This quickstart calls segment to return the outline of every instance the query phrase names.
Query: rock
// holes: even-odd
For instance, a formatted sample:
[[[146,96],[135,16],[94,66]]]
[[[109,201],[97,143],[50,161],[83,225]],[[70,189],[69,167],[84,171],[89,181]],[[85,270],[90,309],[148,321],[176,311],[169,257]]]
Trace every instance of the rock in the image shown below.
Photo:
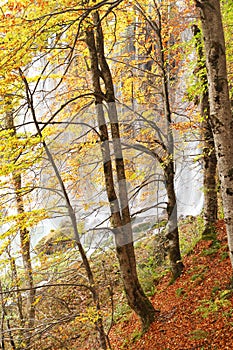
[[[65,251],[70,248],[71,248],[75,245],[75,241],[73,235],[72,229],[70,225],[67,221],[63,221],[60,225],[57,230],[51,230],[49,234],[41,239],[38,243],[35,248],[36,253],[42,253],[48,255],[50,255],[60,251]]]

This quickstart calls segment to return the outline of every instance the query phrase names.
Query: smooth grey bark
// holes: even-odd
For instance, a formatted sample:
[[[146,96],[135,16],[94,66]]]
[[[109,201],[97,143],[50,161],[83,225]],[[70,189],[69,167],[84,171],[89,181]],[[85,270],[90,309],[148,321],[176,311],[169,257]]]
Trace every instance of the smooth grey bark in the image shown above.
[[[226,226],[231,263],[233,267],[233,122],[229,92],[227,74],[225,44],[220,5],[220,0],[196,1],[196,6],[200,13],[205,49],[208,83],[210,107],[210,121],[214,137],[220,182],[221,186],[224,215]]]
[[[104,52],[104,38],[98,12],[93,13],[94,29],[89,27],[86,33],[86,42],[90,53],[92,80],[95,97],[96,111],[101,142],[101,147],[106,191],[109,203],[111,215],[111,224],[114,235],[116,247],[116,251],[128,304],[134,310],[141,320],[143,330],[147,330],[149,326],[155,319],[156,312],[151,303],[144,293],[138,279],[136,267],[136,262],[133,243],[133,237],[127,190],[123,156],[122,151],[120,135],[118,117],[115,102],[115,97],[112,76]],[[104,101],[106,102],[108,111],[108,116],[110,123],[114,158],[117,179],[115,184],[113,173],[113,166],[110,152],[109,137],[109,133],[104,111]],[[104,81],[105,93],[101,87],[100,78]]]
[[[217,220],[218,207],[217,188],[217,161],[214,142],[213,134],[210,122],[210,110],[209,101],[208,82],[206,70],[206,64],[204,60],[203,45],[202,46],[201,32],[197,25],[192,25],[192,31],[194,36],[197,55],[197,65],[195,72],[200,81],[203,91],[200,97],[200,111],[203,122],[201,123],[203,139],[203,152],[204,174],[203,184],[204,188],[204,229],[202,233],[202,238],[205,239],[215,238],[216,234],[216,229],[215,225]]]

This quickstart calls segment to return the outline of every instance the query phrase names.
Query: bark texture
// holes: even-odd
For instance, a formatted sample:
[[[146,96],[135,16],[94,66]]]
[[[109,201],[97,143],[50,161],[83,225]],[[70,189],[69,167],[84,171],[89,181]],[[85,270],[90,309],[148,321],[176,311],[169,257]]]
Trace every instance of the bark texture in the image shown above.
[[[210,121],[214,137],[218,165],[219,177],[221,185],[223,205],[225,219],[227,230],[229,249],[231,262],[233,267],[233,122],[227,76],[225,45],[220,6],[220,0],[212,0],[206,1],[196,1],[196,6],[200,11],[205,48],[210,106]]]
[[[174,164],[172,159],[164,167],[164,172],[166,189],[167,193],[167,213],[168,217],[167,232],[166,236],[168,240],[168,253],[170,261],[172,274],[172,281],[178,278],[181,274],[183,270],[184,266],[182,262],[180,250],[179,237],[178,223],[177,214],[177,204],[175,191],[174,184]]]
[[[204,190],[204,221],[205,225],[204,230],[202,233],[202,238],[205,239],[214,238],[216,233],[215,224],[217,220],[218,205],[217,192],[217,182],[216,178],[217,168],[217,161],[214,142],[213,134],[210,122],[210,108],[209,101],[208,82],[206,70],[206,65],[204,59],[203,47],[201,37],[201,32],[197,25],[192,25],[192,31],[194,36],[197,55],[197,67],[195,70],[196,75],[200,80],[202,86],[203,92],[200,98],[200,109],[202,120],[202,133],[204,142],[203,147],[204,178],[203,182]]]
[[[167,154],[165,162],[161,164],[164,170],[165,182],[167,194],[168,201],[167,202],[167,209],[168,219],[167,236],[169,244],[168,247],[168,253],[171,265],[172,277],[173,280],[180,276],[183,270],[184,266],[182,262],[180,249],[179,238],[178,222],[177,213],[177,202],[176,198],[174,178],[175,174],[174,165],[174,139],[173,132],[171,126],[172,120],[171,115],[171,111],[169,91],[169,79],[168,74],[167,63],[164,54],[165,48],[163,44],[162,31],[162,21],[159,9],[157,9],[157,13],[159,21],[159,26],[157,30],[158,42],[159,40],[160,54],[161,67],[162,75],[162,81],[164,104],[164,114],[166,119],[167,127],[167,142],[166,146]]]

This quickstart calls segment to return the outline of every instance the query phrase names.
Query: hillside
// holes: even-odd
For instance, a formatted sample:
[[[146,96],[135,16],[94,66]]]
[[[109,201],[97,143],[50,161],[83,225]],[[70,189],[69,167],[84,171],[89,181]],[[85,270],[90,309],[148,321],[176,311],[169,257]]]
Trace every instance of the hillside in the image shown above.
[[[160,310],[160,315],[146,334],[141,335],[140,330],[140,325],[134,314],[126,321],[120,322],[114,326],[110,335],[113,350],[127,349],[134,350],[173,350],[196,349],[203,350],[212,349],[221,350],[232,349],[233,339],[232,327],[233,325],[233,304],[232,271],[227,251],[227,242],[225,229],[223,221],[219,221],[218,226],[218,236],[216,242],[208,241],[202,241],[198,242],[193,251],[184,258],[185,270],[181,277],[174,284],[169,285],[170,276],[166,275],[161,279],[156,287],[156,291],[152,299],[155,308]]]
[[[218,350],[232,349],[233,339],[232,329],[233,323],[233,287],[232,270],[228,255],[228,249],[225,228],[222,220],[217,224],[218,235],[215,241],[200,241],[201,223],[201,218],[189,218],[179,223],[181,246],[184,258],[185,271],[175,283],[170,283],[171,278],[166,250],[158,249],[162,237],[149,232],[144,238],[135,243],[135,251],[137,258],[138,273],[142,286],[154,305],[161,312],[146,334],[141,334],[139,321],[127,305],[120,276],[119,268],[114,249],[109,248],[106,252],[98,251],[90,257],[91,266],[98,284],[104,327],[106,332],[110,331],[109,336],[112,350],[205,350],[209,349]],[[37,304],[36,325],[33,342],[31,349],[56,350],[100,350],[98,336],[95,326],[95,321],[97,317],[86,278],[84,266],[78,259],[79,253],[75,248],[65,252],[57,251],[48,255],[41,255],[37,279],[37,289],[36,300]],[[11,317],[12,325],[16,326],[18,321],[16,305],[13,303],[6,309]],[[4,298],[9,306],[10,299]]]

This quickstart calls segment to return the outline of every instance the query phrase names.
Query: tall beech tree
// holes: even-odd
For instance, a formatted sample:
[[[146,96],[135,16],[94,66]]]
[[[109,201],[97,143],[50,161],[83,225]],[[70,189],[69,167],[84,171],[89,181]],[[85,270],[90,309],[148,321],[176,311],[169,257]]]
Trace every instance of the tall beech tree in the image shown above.
[[[210,107],[210,121],[213,133],[216,151],[218,165],[219,177],[221,185],[223,205],[224,215],[226,224],[230,256],[232,267],[233,265],[233,164],[233,121],[229,93],[226,62],[226,55],[224,35],[221,13],[220,4],[220,0],[211,0],[207,1],[201,0],[195,1],[196,7],[200,13],[205,49],[209,95]]]
[[[86,43],[89,49],[91,65],[92,80],[95,97],[96,111],[98,121],[101,143],[101,147],[106,190],[111,213],[111,219],[112,230],[114,234],[117,255],[119,263],[125,291],[129,306],[137,313],[141,320],[143,330],[146,330],[154,320],[157,313],[149,300],[144,293],[138,279],[136,267],[136,263],[133,242],[133,235],[128,200],[124,162],[121,143],[118,118],[115,100],[115,96],[113,82],[111,72],[105,56],[104,47],[104,37],[101,23],[98,12],[93,13],[93,23],[86,31]],[[112,139],[114,159],[116,171],[116,179],[114,179],[113,168],[113,164],[110,151],[110,141],[109,131]],[[107,105],[107,113],[110,124],[110,132],[108,129],[105,113],[105,102]],[[103,80],[104,87],[101,86]]]
[[[205,226],[202,235],[203,239],[212,237],[215,233],[215,224],[217,220],[218,205],[216,171],[217,173],[217,161],[212,129],[210,122],[210,111],[209,100],[208,83],[205,60],[203,51],[203,47],[201,37],[201,32],[197,25],[192,25],[192,31],[194,36],[197,55],[197,66],[195,70],[195,73],[200,80],[202,92],[200,98],[200,110],[202,121],[201,127],[203,131],[202,133],[203,137],[203,150],[204,172],[204,177],[203,181],[204,189],[204,218]]]

